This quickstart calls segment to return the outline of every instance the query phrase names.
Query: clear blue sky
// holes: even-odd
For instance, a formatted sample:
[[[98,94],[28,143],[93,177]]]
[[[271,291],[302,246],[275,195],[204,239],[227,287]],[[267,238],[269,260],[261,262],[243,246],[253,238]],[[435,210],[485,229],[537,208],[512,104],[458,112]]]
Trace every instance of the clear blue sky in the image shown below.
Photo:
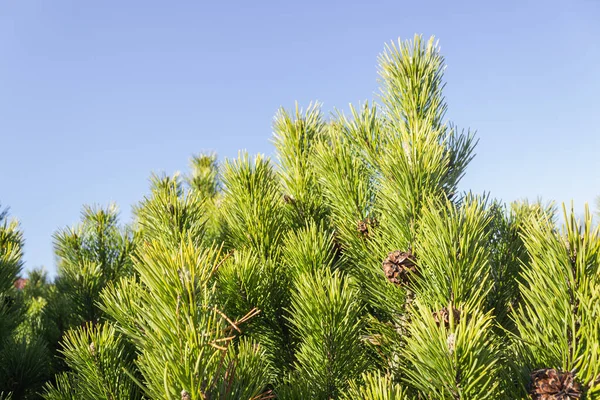
[[[271,123],[276,109],[320,100],[326,111],[373,98],[377,90],[376,58],[387,41],[419,33],[438,36],[448,67],[446,77],[450,119],[461,126],[476,129],[481,142],[461,188],[490,193],[506,201],[527,197],[567,201],[574,199],[578,207],[600,194],[600,74],[600,2],[596,0],[540,1],[278,1],[54,1],[5,0],[0,3],[0,200],[21,222],[25,232],[27,268],[44,265],[52,274],[55,269],[51,237],[56,228],[77,223],[82,204],[117,202],[124,221],[129,221],[131,206],[147,192],[150,172],[186,170],[190,154],[213,149],[222,157],[234,157],[239,149],[272,154]]]

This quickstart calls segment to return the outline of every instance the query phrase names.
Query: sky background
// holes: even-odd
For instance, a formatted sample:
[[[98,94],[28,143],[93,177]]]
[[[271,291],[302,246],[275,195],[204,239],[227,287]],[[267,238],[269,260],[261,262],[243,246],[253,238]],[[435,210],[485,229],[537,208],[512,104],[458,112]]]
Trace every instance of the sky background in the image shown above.
[[[239,149],[272,155],[272,118],[279,107],[293,108],[295,100],[305,107],[312,100],[322,101],[325,112],[377,97],[377,57],[386,42],[418,33],[437,36],[447,63],[448,119],[462,127],[475,129],[480,142],[460,188],[483,192],[506,201],[524,198],[575,202],[579,211],[600,193],[600,73],[600,0],[546,1],[276,1],[67,1],[1,0],[0,9],[0,203],[20,220],[26,237],[25,258],[27,268],[43,266],[52,274],[56,273],[51,235],[58,228],[78,223],[82,204],[118,204],[123,222],[131,220],[131,206],[147,194],[150,172],[186,171],[191,154],[215,150],[221,158],[236,156]]]

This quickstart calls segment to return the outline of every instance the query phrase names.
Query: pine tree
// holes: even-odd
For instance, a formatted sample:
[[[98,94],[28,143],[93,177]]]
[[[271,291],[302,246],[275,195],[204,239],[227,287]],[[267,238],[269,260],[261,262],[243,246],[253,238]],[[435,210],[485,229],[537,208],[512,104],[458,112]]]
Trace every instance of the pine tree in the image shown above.
[[[0,320],[0,342],[3,342],[17,325],[20,317],[20,310],[17,298],[17,294],[14,284],[18,277],[22,269],[22,261],[23,235],[20,229],[18,221],[8,219],[8,210],[0,209],[0,314],[2,317]]]
[[[54,237],[60,262],[58,287],[65,287],[76,325],[64,335],[61,352],[68,367],[46,386],[46,399],[269,399],[575,399],[600,397],[600,273],[600,234],[587,211],[581,224],[569,213],[561,232],[553,208],[521,201],[507,206],[487,196],[459,192],[458,185],[474,155],[476,140],[473,132],[459,129],[447,120],[444,94],[444,59],[436,42],[417,36],[411,41],[390,44],[378,61],[382,91],[377,101],[325,118],[318,103],[292,111],[279,110],[273,124],[276,163],[261,155],[252,157],[245,153],[219,164],[214,154],[193,156],[189,175],[152,176],[150,193],[134,209],[133,232],[119,228],[114,211],[86,209],[81,226],[61,231]]]
[[[50,353],[46,343],[40,335],[42,328],[38,319],[45,304],[26,302],[22,292],[16,288],[15,284],[21,273],[23,265],[22,259],[24,242],[23,235],[17,220],[8,220],[8,210],[0,210],[0,398],[23,399],[36,398],[36,392],[49,377]],[[38,329],[32,326],[33,322],[37,325]]]

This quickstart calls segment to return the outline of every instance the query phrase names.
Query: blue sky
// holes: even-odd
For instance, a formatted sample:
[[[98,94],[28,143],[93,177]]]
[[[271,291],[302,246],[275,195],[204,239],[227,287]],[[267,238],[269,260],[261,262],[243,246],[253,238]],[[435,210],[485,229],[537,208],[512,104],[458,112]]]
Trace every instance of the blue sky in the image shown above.
[[[82,204],[119,204],[123,221],[129,221],[131,206],[147,193],[150,172],[186,170],[190,154],[214,150],[223,158],[236,156],[238,149],[273,154],[270,123],[279,106],[307,105],[311,100],[323,101],[326,112],[375,97],[377,90],[376,59],[386,42],[418,33],[437,36],[447,63],[448,118],[460,126],[476,129],[480,140],[476,157],[468,170],[461,188],[488,192],[508,202],[523,197],[575,202],[578,208],[600,194],[600,130],[599,126],[600,4],[597,0],[547,1],[377,1],[365,2],[305,1],[300,2],[108,1],[97,2],[5,0],[0,5],[0,203],[21,221],[26,237],[25,260],[28,268],[44,265],[52,274],[55,270],[51,235],[57,228],[77,223]]]

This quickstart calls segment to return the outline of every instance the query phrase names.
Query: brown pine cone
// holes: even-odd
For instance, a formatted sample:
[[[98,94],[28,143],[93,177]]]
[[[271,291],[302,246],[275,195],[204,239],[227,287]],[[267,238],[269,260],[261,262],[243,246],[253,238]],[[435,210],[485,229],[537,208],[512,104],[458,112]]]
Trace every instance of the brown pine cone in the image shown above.
[[[580,384],[575,381],[574,375],[570,372],[560,372],[554,369],[539,369],[531,373],[530,393],[532,400],[569,400],[580,399],[582,395],[582,389]]]
[[[409,283],[410,275],[416,273],[416,263],[415,265],[416,258],[409,252],[403,252],[397,249],[396,251],[390,252],[382,264],[382,267],[387,279],[391,282],[397,285]]]
[[[364,236],[368,236],[368,226],[365,220],[362,220],[358,222],[357,226],[357,230]]]
[[[372,228],[376,227],[378,226],[378,222],[376,218],[370,218],[368,217],[364,219],[357,222],[357,229],[360,234],[365,237],[368,237],[371,232]]]

